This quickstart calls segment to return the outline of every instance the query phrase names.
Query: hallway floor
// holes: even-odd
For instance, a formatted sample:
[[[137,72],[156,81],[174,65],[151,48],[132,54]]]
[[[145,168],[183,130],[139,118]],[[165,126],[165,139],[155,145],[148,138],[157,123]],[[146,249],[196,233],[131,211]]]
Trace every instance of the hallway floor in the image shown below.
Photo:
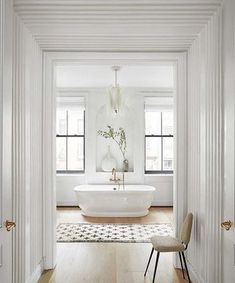
[[[88,243],[57,243],[58,251],[56,269],[45,272],[40,279],[38,283],[104,283],[148,283],[152,282],[152,276],[155,260],[153,257],[146,279],[143,275],[151,249],[151,244],[141,243]],[[74,222],[99,223],[172,223],[172,208],[160,207],[155,207],[151,208],[149,215],[145,217],[137,218],[94,218],[81,216],[79,208],[57,208],[57,223]],[[172,254],[161,254],[157,273],[155,283],[182,283],[187,281],[182,278],[181,270],[173,269],[173,259]]]

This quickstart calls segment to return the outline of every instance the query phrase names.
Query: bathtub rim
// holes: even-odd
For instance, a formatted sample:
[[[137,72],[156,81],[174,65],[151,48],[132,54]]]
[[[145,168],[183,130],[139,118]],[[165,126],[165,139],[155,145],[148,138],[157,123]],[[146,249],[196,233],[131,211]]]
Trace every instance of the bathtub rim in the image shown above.
[[[122,184],[120,184],[120,189],[118,189],[118,185],[102,184],[95,184],[89,185],[79,185],[75,187],[73,189],[75,193],[78,192],[96,192],[103,193],[112,192],[116,193],[119,192],[128,193],[132,193],[155,192],[156,190],[157,189],[153,186],[148,185],[126,184],[124,190]],[[91,187],[99,187],[95,189]],[[130,186],[133,189],[129,189]],[[143,187],[141,190],[140,187]],[[113,189],[116,188],[116,190]],[[138,187],[140,188],[135,188]]]

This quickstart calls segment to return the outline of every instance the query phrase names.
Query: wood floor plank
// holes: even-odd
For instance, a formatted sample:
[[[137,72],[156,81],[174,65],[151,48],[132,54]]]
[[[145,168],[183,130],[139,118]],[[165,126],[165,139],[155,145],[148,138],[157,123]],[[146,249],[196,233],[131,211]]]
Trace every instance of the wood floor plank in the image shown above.
[[[143,275],[151,249],[151,244],[147,243],[57,243],[57,262],[55,270],[45,271],[37,283],[129,283],[148,283],[152,282],[153,272],[156,254],[155,254],[149,267],[149,271],[145,279]],[[138,218],[102,218],[84,217],[78,208],[58,208],[57,213],[57,223],[74,223],[78,222],[91,223],[172,223],[172,208],[151,208],[149,216]],[[173,268],[173,257],[170,253],[161,254],[159,262],[155,283],[183,283],[188,282],[182,278],[181,271]]]

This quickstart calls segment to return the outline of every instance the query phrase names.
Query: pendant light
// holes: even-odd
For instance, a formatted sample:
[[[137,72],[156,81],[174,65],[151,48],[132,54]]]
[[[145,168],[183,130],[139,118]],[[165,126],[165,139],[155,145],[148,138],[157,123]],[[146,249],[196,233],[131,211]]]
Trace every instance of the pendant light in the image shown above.
[[[109,99],[108,103],[109,109],[112,115],[112,116],[116,116],[120,115],[123,110],[123,100],[121,90],[119,84],[118,86],[117,74],[120,69],[120,66],[113,66],[112,69],[114,72],[114,85],[109,88],[108,93]]]

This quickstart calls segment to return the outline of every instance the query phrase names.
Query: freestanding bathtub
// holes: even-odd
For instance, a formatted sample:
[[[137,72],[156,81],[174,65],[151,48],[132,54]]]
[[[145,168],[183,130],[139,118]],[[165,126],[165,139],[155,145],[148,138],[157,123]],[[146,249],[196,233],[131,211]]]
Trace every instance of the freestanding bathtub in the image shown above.
[[[121,185],[119,190],[117,185],[80,185],[74,188],[78,200],[78,204],[82,211],[82,214],[86,216],[99,217],[139,217],[147,215],[153,199],[155,188],[151,186],[143,185],[126,185],[124,190]]]

